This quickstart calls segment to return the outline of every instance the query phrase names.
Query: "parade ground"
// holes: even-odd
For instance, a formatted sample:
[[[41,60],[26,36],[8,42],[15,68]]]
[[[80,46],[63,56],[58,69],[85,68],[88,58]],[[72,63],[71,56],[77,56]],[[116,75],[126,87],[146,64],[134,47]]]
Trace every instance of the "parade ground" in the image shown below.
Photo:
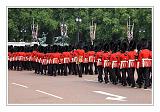
[[[52,104],[50,105],[59,104],[59,105],[68,104],[120,104],[152,104],[152,90],[153,89],[149,88],[145,90],[142,88],[138,88],[124,87],[121,85],[105,84],[104,82],[100,83],[97,80],[97,75],[83,75],[82,79],[77,76],[73,75],[63,76],[55,76],[57,77],[37,74],[34,74],[34,71],[8,71],[8,103],[9,105],[16,104],[16,105],[21,104],[31,105],[32,104]]]

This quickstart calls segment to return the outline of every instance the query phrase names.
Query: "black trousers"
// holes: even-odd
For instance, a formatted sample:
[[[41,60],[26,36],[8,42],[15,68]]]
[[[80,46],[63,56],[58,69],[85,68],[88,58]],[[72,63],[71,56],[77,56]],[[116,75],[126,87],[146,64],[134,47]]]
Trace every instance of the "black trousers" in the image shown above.
[[[25,63],[27,71],[28,70],[32,70],[32,66],[30,61],[26,61]]]
[[[68,75],[69,63],[64,63],[64,75],[67,76]]]
[[[89,64],[87,63],[83,63],[84,69],[83,67],[84,71],[85,72],[81,72],[84,73],[87,75],[89,72],[88,68]]]
[[[117,68],[116,73],[116,79],[118,83],[121,83],[122,81],[122,77],[120,72],[120,68]]]
[[[112,82],[113,84],[117,84],[117,80],[116,77],[117,69],[119,68],[112,68],[112,75],[111,73],[112,77]]]
[[[152,84],[152,67],[149,68],[150,78],[150,87]]]
[[[110,66],[108,69],[109,75],[109,79],[111,83],[113,79],[112,76],[112,68]]]
[[[150,77],[150,70],[149,72],[150,68],[148,67],[144,67],[143,69],[142,67],[142,72],[144,79],[144,87],[149,87]]]
[[[17,61],[17,70],[20,71],[23,69],[24,69],[23,66],[23,61]]]
[[[122,85],[126,86],[127,84],[126,76],[127,70],[127,68],[123,68],[121,69],[122,75]]]
[[[39,72],[42,76],[43,72],[43,67],[42,63],[37,64],[39,65],[39,66],[38,70],[39,68],[38,72],[39,70],[38,74]]]
[[[73,75],[77,75],[78,73],[78,64],[75,63],[77,62],[73,62],[72,65],[72,73]]]
[[[57,74],[57,65],[59,64],[52,64],[52,66],[51,75],[52,75],[56,76]]]
[[[88,64],[89,68],[88,69],[90,75],[93,75],[93,64],[94,63],[90,62]]]
[[[68,67],[69,73],[68,72],[69,76],[72,72],[72,63],[68,63]]]
[[[104,70],[105,77],[104,78],[105,83],[108,83],[109,81],[108,74],[109,76],[109,67],[105,67]]]
[[[13,68],[13,62],[12,61],[8,61],[8,69],[12,70]]]
[[[42,73],[42,64],[38,62],[37,66],[38,64],[37,68],[37,72],[38,70],[37,74]]]
[[[48,64],[48,75],[53,75],[51,74],[52,72],[52,64]]]
[[[58,73],[59,75],[63,75],[64,73],[64,64],[58,64],[57,67]]]
[[[103,75],[102,77],[103,73],[103,67],[101,66],[97,66],[98,70],[98,80],[99,82],[103,82]]]
[[[76,64],[78,67],[78,71],[79,77],[82,77],[82,71],[83,63]]]
[[[82,63],[82,69],[81,67],[82,71],[82,73],[83,75],[85,70],[84,66],[85,68],[84,63]]]
[[[99,74],[98,73],[97,63],[95,61],[94,63],[95,71],[94,69],[95,74]]]
[[[42,75],[44,70],[44,75],[46,75],[47,67],[47,65],[42,65],[42,70],[43,68],[42,73]]]
[[[74,70],[74,63],[72,61],[70,64],[70,71],[72,75],[75,75]]]
[[[128,68],[128,76],[130,80],[131,85],[134,87],[135,85],[134,72],[135,74],[135,68]]]
[[[136,81],[137,84],[141,87],[143,83],[142,68],[143,67],[141,67],[137,69],[137,73],[138,77]]]
[[[13,61],[12,64],[13,62],[13,69],[16,70],[17,68],[17,61]]]

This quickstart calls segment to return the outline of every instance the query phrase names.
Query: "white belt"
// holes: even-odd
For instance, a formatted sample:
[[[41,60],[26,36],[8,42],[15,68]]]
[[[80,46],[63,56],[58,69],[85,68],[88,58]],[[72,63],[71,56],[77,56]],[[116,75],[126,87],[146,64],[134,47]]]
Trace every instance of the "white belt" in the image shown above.
[[[130,63],[136,60],[129,60],[129,69],[130,67]]]
[[[120,68],[121,70],[122,66],[122,63],[125,63],[129,61],[121,61]]]
[[[118,61],[112,61],[112,69],[114,64],[115,63]]]
[[[91,58],[93,58],[93,63],[94,61],[94,57],[93,56],[89,56],[89,62],[91,62]]]
[[[108,60],[104,60],[104,66],[105,68],[105,64],[110,61]]]
[[[68,63],[70,58],[64,58],[64,63],[66,63],[68,59],[68,61]]]
[[[54,61],[59,59],[57,58],[53,58],[53,64],[56,62]]]
[[[144,65],[145,63],[143,62],[147,61],[151,61],[152,59],[147,58],[143,58],[142,61],[142,67],[146,66]]]

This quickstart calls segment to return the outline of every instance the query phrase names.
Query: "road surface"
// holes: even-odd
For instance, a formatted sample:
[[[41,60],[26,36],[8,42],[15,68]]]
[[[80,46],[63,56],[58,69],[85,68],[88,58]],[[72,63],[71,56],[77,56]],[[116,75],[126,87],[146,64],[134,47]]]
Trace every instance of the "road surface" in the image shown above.
[[[97,75],[83,75],[82,79],[77,76],[73,75],[63,76],[55,76],[57,77],[36,74],[35,75],[33,71],[8,71],[8,103],[9,105],[16,104],[16,105],[21,104],[50,104],[52,105],[57,104],[61,105],[62,104],[152,104],[152,90],[153,89],[149,88],[146,90],[138,88],[124,87],[120,85],[107,84],[103,83],[99,83],[97,80]]]

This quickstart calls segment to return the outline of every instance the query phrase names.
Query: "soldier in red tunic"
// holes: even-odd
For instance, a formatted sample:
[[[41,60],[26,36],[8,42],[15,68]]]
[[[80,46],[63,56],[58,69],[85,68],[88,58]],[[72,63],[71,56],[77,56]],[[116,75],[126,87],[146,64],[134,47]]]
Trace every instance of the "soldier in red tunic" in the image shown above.
[[[94,58],[95,54],[95,51],[93,50],[93,46],[91,45],[88,52],[87,51],[88,57],[88,66],[89,66],[88,70],[90,75],[93,75],[93,65],[95,61],[95,56]]]
[[[119,57],[120,55],[118,51],[117,52],[118,48],[118,46],[115,42],[113,49],[112,47],[112,53],[110,57],[111,67],[112,83],[115,85],[117,84],[117,74],[119,74],[119,60],[120,62]]]
[[[72,48],[72,67],[73,75],[77,75],[78,73],[78,53],[75,46]]]
[[[102,78],[103,72],[103,68],[102,61],[102,57],[104,52],[102,48],[103,47],[99,45],[99,49],[97,53],[96,52],[95,60],[97,64],[98,72],[98,80],[99,82],[103,82],[103,76]]]
[[[136,48],[136,44],[135,40],[132,40],[129,45],[129,52],[127,53],[128,55],[129,60],[128,61],[128,76],[130,77],[129,80],[130,78],[131,87],[135,87],[135,80],[134,76],[136,65],[136,58],[138,55]]]
[[[104,78],[105,83],[108,83],[109,81],[108,77],[109,73],[109,71],[111,64],[109,60],[110,58],[111,52],[109,50],[109,44],[105,44],[104,52],[102,58],[102,64],[104,68],[105,77]]]
[[[8,46],[8,69],[11,70],[13,69],[13,46]]]
[[[83,66],[82,73],[85,73],[87,75],[89,73],[88,66],[89,68],[89,63],[88,65],[89,61],[88,48],[86,45],[84,48],[85,52],[84,57]]]
[[[149,87],[149,84],[150,80],[149,82],[150,78],[149,80],[150,76],[150,71],[149,70],[151,66],[151,57],[152,57],[149,49],[148,48],[148,41],[146,39],[142,39],[142,49],[139,54],[138,60],[140,61],[140,65],[142,65],[142,72],[144,80],[144,89],[148,89],[146,88]]]
[[[148,49],[150,50],[150,54],[151,58],[149,59],[151,59],[150,64],[151,62],[151,67],[149,67],[150,77],[150,81],[149,86],[153,85],[152,84],[152,42],[150,40],[148,43]]]
[[[67,76],[68,75],[68,71],[69,67],[70,59],[71,56],[69,51],[68,46],[65,46],[64,50],[65,49],[63,53],[62,53],[64,60],[63,64],[64,62],[64,76]]]
[[[122,85],[125,86],[127,85],[126,78],[128,67],[128,60],[129,60],[127,52],[128,48],[128,46],[127,42],[123,42],[121,48],[122,46],[121,50],[120,61],[120,67],[122,74]]]
[[[82,66],[84,59],[84,54],[85,52],[79,44],[77,51],[76,49],[76,51],[78,55],[78,62],[77,63],[78,67],[78,71],[79,77],[82,77]]]

